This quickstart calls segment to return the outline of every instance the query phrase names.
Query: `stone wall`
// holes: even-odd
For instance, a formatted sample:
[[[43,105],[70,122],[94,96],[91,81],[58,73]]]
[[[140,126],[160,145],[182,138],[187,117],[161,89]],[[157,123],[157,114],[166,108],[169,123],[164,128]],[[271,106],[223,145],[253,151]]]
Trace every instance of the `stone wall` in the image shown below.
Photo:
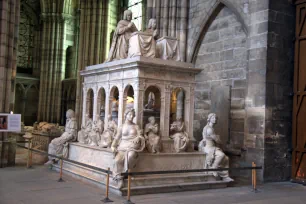
[[[212,86],[217,85],[232,86],[231,111],[231,145],[241,147],[243,151],[240,157],[231,157],[233,167],[243,164],[248,165],[253,161],[264,167],[264,171],[259,172],[259,178],[263,181],[275,181],[288,179],[290,168],[290,158],[288,151],[291,139],[291,120],[292,100],[288,94],[292,88],[292,50],[293,45],[292,41],[294,28],[293,8],[288,1],[244,0],[207,0],[203,1],[191,0],[189,14],[187,60],[194,63],[197,67],[203,68],[203,72],[197,77],[195,112],[195,137],[199,139],[203,127],[210,108],[210,91]],[[250,173],[239,172],[239,175],[244,175],[248,177]]]
[[[195,105],[195,119],[194,134],[197,139],[201,139],[201,132],[206,123],[206,117],[210,109],[210,91],[213,86],[231,86],[231,103],[232,105],[231,110],[232,114],[230,138],[232,138],[234,144],[243,147],[244,119],[244,114],[240,112],[244,110],[245,92],[246,88],[247,56],[247,44],[246,35],[241,24],[237,19],[234,13],[228,7],[223,7],[212,22],[207,31],[203,39],[195,63],[195,67],[204,69],[201,73],[197,75],[196,79],[197,83],[195,93],[196,98]]]
[[[269,9],[269,20],[268,25],[269,29],[268,38],[268,51],[266,80],[267,92],[266,104],[267,112],[265,123],[265,168],[264,175],[266,181],[283,180],[288,180],[291,175],[291,154],[288,150],[291,148],[292,132],[291,128],[292,124],[292,102],[293,96],[291,95],[293,91],[293,75],[294,67],[293,63],[294,57],[294,45],[293,41],[295,32],[295,8],[286,0],[270,0]]]

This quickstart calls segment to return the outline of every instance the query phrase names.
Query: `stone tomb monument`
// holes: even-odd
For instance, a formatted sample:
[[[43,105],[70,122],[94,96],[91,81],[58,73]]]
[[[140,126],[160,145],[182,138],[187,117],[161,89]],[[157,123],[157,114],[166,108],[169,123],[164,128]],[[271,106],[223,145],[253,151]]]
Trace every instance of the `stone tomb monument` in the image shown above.
[[[123,59],[87,67],[81,74],[84,78],[83,91],[83,124],[86,123],[86,115],[90,114],[94,118],[100,114],[100,106],[105,106],[105,115],[112,115],[112,105],[115,97],[118,103],[118,131],[126,121],[124,114],[132,104],[136,115],[129,124],[136,124],[141,131],[137,134],[146,139],[146,147],[144,151],[137,153],[137,162],[130,167],[135,172],[170,170],[201,169],[205,167],[205,152],[194,151],[193,124],[194,98],[195,75],[202,70],[194,68],[192,64],[167,60],[149,58],[138,56],[138,57]],[[137,176],[132,181],[132,194],[142,194],[162,192],[226,187],[228,182],[211,174],[199,173],[187,173],[181,174]],[[94,146],[87,144],[71,142],[69,146],[69,159],[101,168],[115,170],[116,155],[110,147]],[[65,162],[63,167],[65,171],[94,183],[99,184],[105,182],[106,174],[70,163]],[[111,175],[110,186],[112,191],[121,195],[125,195],[127,191],[127,180],[118,181],[115,175]],[[154,116],[158,114],[160,119],[154,122],[158,128],[148,135],[153,129],[148,130],[148,117],[144,118],[144,113]],[[178,142],[170,138],[171,134],[173,138],[182,136],[189,138],[183,138],[182,144],[188,139],[188,148],[182,148],[179,152],[175,146]],[[174,137],[170,128],[176,124],[178,132],[183,132]],[[105,127],[108,127],[109,119],[105,117]],[[105,92],[105,98],[101,99],[100,93]],[[93,100],[88,98],[93,90]],[[152,94],[154,91],[154,104]],[[152,142],[148,140],[153,136]],[[92,100],[92,104],[87,102]],[[106,104],[101,104],[102,100]]]
[[[208,140],[213,134],[203,136],[202,146],[204,151],[195,151],[193,133],[194,97],[195,75],[202,70],[193,67],[191,63],[178,62],[177,42],[173,39],[163,38],[157,42],[159,49],[156,49],[156,21],[151,19],[147,32],[137,32],[135,25],[131,22],[132,12],[127,10],[124,14],[124,19],[119,22],[115,32],[109,56],[106,63],[90,66],[80,73],[84,78],[83,89],[83,99],[82,128],[79,132],[79,143],[69,143],[69,159],[104,169],[110,168],[113,173],[110,184],[111,190],[118,194],[125,195],[127,191],[127,181],[122,178],[121,173],[129,169],[136,172],[171,170],[201,169],[207,167],[224,166],[220,161],[211,166],[207,165],[206,155],[219,160],[225,158],[220,149],[216,149],[215,145],[216,140]],[[132,194],[141,194],[225,187],[232,180],[225,174],[189,173],[175,174],[137,176],[132,179]],[[64,162],[64,170],[74,175],[99,184],[105,182],[106,174],[68,162]],[[94,135],[96,142],[92,143],[88,142],[92,132],[91,119],[101,115],[101,106],[105,116],[112,116],[108,118],[104,117],[104,131]],[[107,135],[109,143],[101,143],[102,135]],[[119,125],[116,131],[108,127]],[[214,158],[213,149],[219,154]],[[155,53],[159,53],[161,59],[156,58]],[[172,47],[168,50],[160,49],[163,47]],[[109,125],[110,121],[116,125]],[[210,141],[210,146],[205,145]],[[112,130],[110,134],[106,131]]]

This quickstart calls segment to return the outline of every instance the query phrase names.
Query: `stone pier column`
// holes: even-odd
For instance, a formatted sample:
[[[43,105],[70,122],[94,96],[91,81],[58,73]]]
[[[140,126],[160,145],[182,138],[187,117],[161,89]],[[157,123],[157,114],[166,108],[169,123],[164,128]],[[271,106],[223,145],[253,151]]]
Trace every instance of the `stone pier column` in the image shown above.
[[[170,113],[171,95],[171,89],[170,85],[166,85],[165,92],[165,98],[162,103],[163,103],[162,108],[163,108],[164,116],[164,127],[163,134],[164,132],[163,139],[169,139],[170,120]]]
[[[16,59],[17,49],[18,31],[20,15],[20,0],[1,0],[0,3],[0,85],[0,113],[8,113],[13,110],[14,104],[15,87],[16,69]],[[14,165],[15,161],[15,146],[9,141],[7,141],[8,133],[0,133],[0,168],[7,166]]]
[[[97,114],[98,102],[98,91],[96,87],[93,91],[94,94],[93,101],[94,99],[93,104],[93,115],[92,117],[93,121],[96,120],[96,116],[98,113]]]
[[[138,85],[135,86],[134,95],[134,105],[136,116],[135,115],[136,121],[136,123],[142,130],[143,126],[143,117],[144,95],[144,87],[140,87],[142,86],[138,84]]]
[[[108,123],[108,115],[111,114],[110,109],[110,95],[109,91],[110,91],[109,89],[105,89],[105,115],[104,122],[105,126],[103,127],[107,127]]]
[[[124,96],[124,92],[122,87],[119,88],[118,86],[119,92],[119,100],[118,115],[118,127],[122,125],[124,121],[124,99],[125,101]]]

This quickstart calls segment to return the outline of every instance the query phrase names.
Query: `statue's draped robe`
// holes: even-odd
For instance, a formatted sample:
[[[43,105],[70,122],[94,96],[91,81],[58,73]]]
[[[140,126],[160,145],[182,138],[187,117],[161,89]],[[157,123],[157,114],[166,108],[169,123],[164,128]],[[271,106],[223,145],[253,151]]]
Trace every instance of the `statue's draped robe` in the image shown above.
[[[138,30],[137,29],[136,27],[128,28],[130,21],[124,20],[122,20],[118,22],[117,27],[114,33],[111,46],[108,57],[106,61],[107,62],[111,61],[116,60],[124,59],[128,57],[129,41],[130,38],[132,33]]]
[[[77,122],[75,118],[71,118],[67,123],[65,127],[65,131],[60,137],[53,139],[49,145],[48,152],[49,154],[58,155],[63,155],[66,159],[68,155],[67,142],[74,141],[76,140],[77,132]],[[49,160],[53,159],[53,158],[49,156]]]
[[[160,151],[161,147],[160,142],[160,136],[156,134],[158,134],[158,125],[153,125],[149,123],[145,125],[145,134],[148,137],[146,143],[147,150],[151,153],[161,152]]]

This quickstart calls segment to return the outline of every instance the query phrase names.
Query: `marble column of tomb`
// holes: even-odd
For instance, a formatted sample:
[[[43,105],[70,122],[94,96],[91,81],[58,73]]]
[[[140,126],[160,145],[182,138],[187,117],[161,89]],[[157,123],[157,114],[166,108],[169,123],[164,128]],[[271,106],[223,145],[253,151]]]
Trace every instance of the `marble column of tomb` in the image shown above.
[[[83,89],[83,124],[85,120],[84,116],[88,113],[94,117],[100,114],[99,94],[102,88],[105,94],[105,115],[112,114],[114,97],[118,102],[118,126],[122,125],[124,118],[124,112],[127,105],[128,89],[133,88],[134,107],[136,114],[135,121],[142,129],[147,122],[143,120],[144,116],[144,112],[146,91],[149,87],[156,87],[160,92],[160,105],[159,109],[160,117],[159,123],[162,142],[162,149],[161,153],[156,154],[145,152],[140,153],[136,166],[131,170],[136,172],[153,171],[195,169],[200,169],[204,168],[205,156],[202,152],[194,151],[192,145],[186,152],[174,153],[173,140],[169,139],[169,132],[171,121],[171,115],[174,104],[171,104],[173,101],[174,90],[179,90],[184,92],[183,113],[179,113],[183,118],[189,138],[193,141],[193,123],[194,97],[195,75],[202,70],[194,68],[192,64],[159,59],[155,59],[138,56],[139,57],[130,58],[87,67],[81,74],[84,78]],[[210,174],[198,173],[188,173],[184,174],[160,175],[138,176],[133,179],[132,186],[132,194],[141,194],[176,191],[226,187],[228,183],[217,179]],[[78,143],[69,143],[69,159],[84,163],[104,169],[113,168],[114,156],[109,148],[93,147]],[[64,170],[84,179],[99,184],[105,181],[105,174],[67,162],[64,165]],[[125,195],[127,188],[126,180],[122,188],[111,179],[110,185],[112,191],[118,194]],[[88,108],[88,93],[93,91],[93,108]],[[114,90],[117,90],[117,96],[114,96]],[[108,121],[105,116],[105,128]]]

